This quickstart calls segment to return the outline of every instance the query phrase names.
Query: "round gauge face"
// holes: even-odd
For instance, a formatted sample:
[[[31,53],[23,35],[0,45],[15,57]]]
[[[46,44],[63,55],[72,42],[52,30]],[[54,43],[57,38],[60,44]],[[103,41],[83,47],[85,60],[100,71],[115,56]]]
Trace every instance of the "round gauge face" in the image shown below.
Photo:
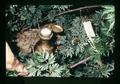
[[[45,36],[50,36],[52,32],[51,31],[51,30],[47,28],[43,28],[41,31],[41,35],[47,37]]]

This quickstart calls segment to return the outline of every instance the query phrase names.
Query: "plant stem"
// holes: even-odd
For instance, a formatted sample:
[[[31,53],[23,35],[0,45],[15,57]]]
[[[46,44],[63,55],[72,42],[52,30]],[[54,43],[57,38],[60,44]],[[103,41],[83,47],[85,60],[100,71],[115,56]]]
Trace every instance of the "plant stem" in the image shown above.
[[[89,8],[101,7],[101,5],[95,5],[93,6],[87,6],[74,9],[62,12],[56,15],[55,16],[55,17],[58,16],[68,13],[81,10]]]
[[[91,57],[89,57],[85,59],[74,64],[70,65],[70,68],[73,68],[79,65],[84,63],[89,60],[90,60]]]

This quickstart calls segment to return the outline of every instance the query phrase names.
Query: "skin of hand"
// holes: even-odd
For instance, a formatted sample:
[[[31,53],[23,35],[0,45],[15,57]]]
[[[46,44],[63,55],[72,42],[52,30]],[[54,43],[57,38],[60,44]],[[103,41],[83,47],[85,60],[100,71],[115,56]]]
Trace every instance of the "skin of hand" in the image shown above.
[[[7,42],[6,43],[6,69],[12,71],[16,71],[20,73],[17,75],[22,75],[20,76],[24,75],[23,76],[28,74],[28,72],[24,65],[15,57],[12,51]]]

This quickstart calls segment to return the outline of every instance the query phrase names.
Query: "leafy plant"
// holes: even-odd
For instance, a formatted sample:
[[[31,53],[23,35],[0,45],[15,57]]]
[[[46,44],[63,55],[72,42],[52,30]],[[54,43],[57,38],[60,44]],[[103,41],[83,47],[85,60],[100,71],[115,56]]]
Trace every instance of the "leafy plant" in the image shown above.
[[[31,54],[30,58],[27,60],[28,67],[27,67],[30,73],[29,76],[38,76],[53,77],[62,77],[60,76],[65,75],[66,71],[68,73],[69,70],[68,70],[67,66],[63,65],[58,65],[60,64],[56,63],[55,58],[56,57],[52,54],[49,55],[49,53],[40,53],[39,52]]]
[[[76,6],[72,5],[37,5],[39,6],[33,5],[20,6],[18,5],[11,5],[9,9],[7,10],[6,11],[6,18],[8,26],[7,31],[9,33],[14,36],[16,36],[16,32],[21,32],[19,31],[27,27],[30,28],[39,28],[43,25],[52,22],[50,23],[55,23],[62,26],[64,29],[64,35],[61,40],[62,46],[61,48],[57,49],[55,54],[41,53],[37,52],[26,55],[20,51],[18,55],[19,60],[27,65],[27,68],[30,73],[29,76],[38,76],[43,77],[41,76],[50,77],[109,77],[114,69],[114,63],[113,59],[110,59],[110,52],[112,55],[115,41],[114,38],[115,33],[114,32],[115,28],[114,23],[115,25],[115,10],[114,6],[109,5],[105,5],[100,7],[96,10],[97,9],[93,9],[94,11],[90,14],[91,13],[87,13],[93,8],[90,8],[82,9],[80,13],[76,11],[75,13],[73,8],[76,8],[77,10]],[[94,48],[90,43],[84,28],[83,23],[85,21],[91,21],[95,35],[93,39],[94,44]],[[91,57],[92,58],[87,61],[83,62],[75,67],[74,68],[70,68],[71,63],[73,65],[87,58],[87,57]],[[106,59],[101,57],[109,57],[107,58],[113,62],[106,61],[106,63],[102,62]],[[8,76],[13,75],[14,77],[13,73],[9,73],[11,74],[7,74]],[[74,11],[72,13],[70,10]],[[14,39],[16,38],[12,39],[10,40],[16,40]],[[87,11],[86,9],[90,9]],[[69,13],[66,12],[70,11]]]

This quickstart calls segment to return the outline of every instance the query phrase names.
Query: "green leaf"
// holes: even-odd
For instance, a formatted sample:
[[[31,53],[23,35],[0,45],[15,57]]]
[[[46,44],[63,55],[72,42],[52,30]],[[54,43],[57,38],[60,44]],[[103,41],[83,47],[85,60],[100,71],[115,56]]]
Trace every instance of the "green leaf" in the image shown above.
[[[75,54],[76,54],[76,57],[77,55],[80,51],[80,47],[78,46],[77,46]]]
[[[26,20],[27,18],[23,16],[21,16],[20,19],[22,20]]]
[[[10,7],[10,12],[14,15],[16,11],[14,6],[12,4]]]
[[[40,70],[43,71],[48,69],[48,64],[41,64],[43,65],[39,65],[41,66]]]
[[[50,76],[51,77],[62,77],[58,74],[60,73],[52,72]]]
[[[109,27],[108,32],[107,30],[107,34],[113,29],[114,25],[115,22],[112,22]]]
[[[41,71],[37,71],[36,76],[41,76]]]
[[[30,6],[29,9],[31,12],[31,13],[35,13],[36,7],[34,6]]]
[[[27,59],[27,63],[32,65],[33,67],[35,65],[34,61],[32,59],[29,59],[28,61]]]

